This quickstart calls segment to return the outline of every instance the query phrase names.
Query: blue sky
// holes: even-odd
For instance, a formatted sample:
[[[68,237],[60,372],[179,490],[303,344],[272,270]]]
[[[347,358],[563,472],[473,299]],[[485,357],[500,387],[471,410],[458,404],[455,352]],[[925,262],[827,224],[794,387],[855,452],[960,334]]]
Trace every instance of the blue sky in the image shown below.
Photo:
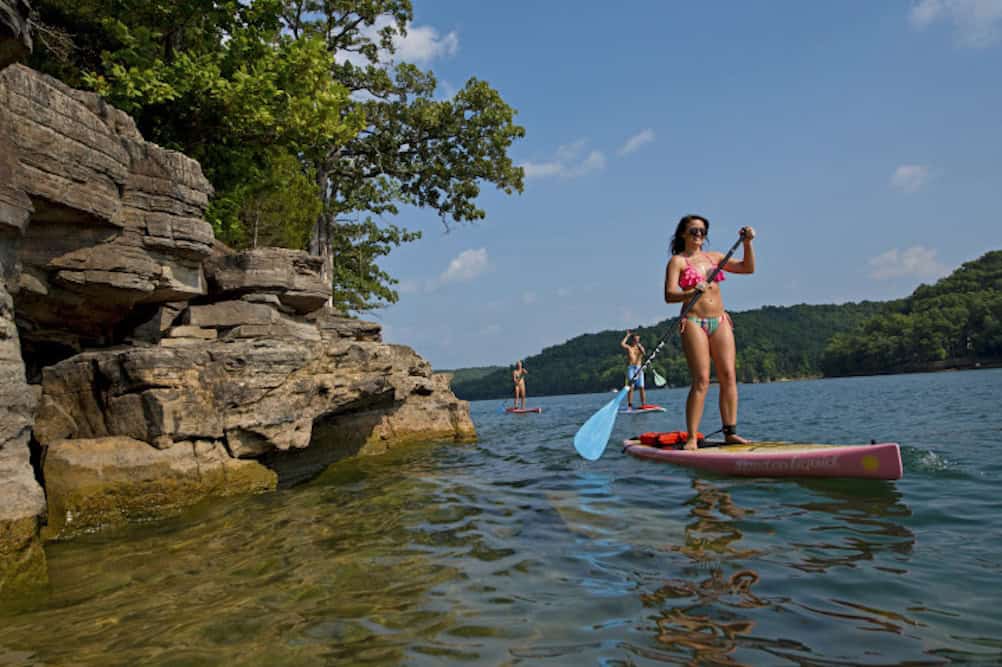
[[[744,224],[756,227],[757,273],[732,277],[724,287],[724,302],[733,312],[771,305],[896,299],[992,249],[1002,249],[1002,0],[923,0],[919,2],[628,2],[613,11],[608,3],[415,0],[415,20],[402,55],[436,72],[445,95],[473,76],[489,81],[516,110],[527,137],[513,146],[512,157],[528,171],[524,194],[508,197],[487,186],[480,199],[488,219],[445,232],[434,213],[407,209],[392,222],[424,231],[424,239],[396,250],[382,265],[401,282],[401,302],[364,316],[383,323],[385,340],[412,346],[438,369],[510,363],[582,333],[652,324],[678,312],[661,299],[668,238],[681,215],[698,212],[711,220],[710,249],[725,250]]]

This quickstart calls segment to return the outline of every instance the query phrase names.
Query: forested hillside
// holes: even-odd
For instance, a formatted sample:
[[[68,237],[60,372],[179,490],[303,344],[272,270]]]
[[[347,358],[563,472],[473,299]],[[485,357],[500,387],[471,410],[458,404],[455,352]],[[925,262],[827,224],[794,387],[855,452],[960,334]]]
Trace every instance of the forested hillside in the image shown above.
[[[869,319],[861,328],[834,335],[821,358],[821,368],[825,375],[867,374],[931,369],[972,365],[979,362],[996,363],[1002,356],[1002,251],[991,251],[977,260],[965,263],[954,273],[931,286],[922,285],[908,298],[888,305],[882,316]]]
[[[732,314],[737,336],[737,373],[740,382],[770,381],[775,379],[884,373],[973,366],[978,363],[995,364],[1002,360],[1002,251],[994,251],[966,264],[934,285],[922,285],[908,298],[893,301],[821,305],[771,306]],[[546,395],[605,391],[623,386],[626,358],[619,344],[626,331],[606,331],[579,336],[526,359],[528,395]],[[469,400],[506,397],[511,393],[510,367],[470,374],[458,371],[452,383],[457,396]],[[672,332],[653,366],[674,386],[689,384],[688,372],[677,334]],[[637,330],[649,352],[664,332],[677,329],[677,317]]]
[[[738,351],[737,370],[741,382],[767,381],[782,378],[818,375],[820,358],[826,343],[834,332],[849,331],[882,309],[886,305],[877,301],[839,305],[799,305],[787,307],[769,307],[731,314],[737,331]],[[582,335],[523,360],[528,371],[527,386],[530,395],[543,395],[596,392],[623,386],[625,370],[625,355],[619,344],[626,332],[621,330]],[[672,332],[653,365],[674,386],[688,384],[688,372],[677,333],[678,318],[670,318],[652,326],[636,329],[646,349],[651,350],[669,328]],[[469,400],[504,397],[511,393],[511,368],[502,368],[475,378],[457,373],[451,385],[457,396]]]

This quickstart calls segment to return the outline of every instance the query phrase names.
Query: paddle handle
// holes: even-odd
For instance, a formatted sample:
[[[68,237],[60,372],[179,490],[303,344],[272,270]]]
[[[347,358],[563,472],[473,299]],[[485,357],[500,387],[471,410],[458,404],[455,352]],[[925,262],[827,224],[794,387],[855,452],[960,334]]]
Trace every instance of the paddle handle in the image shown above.
[[[739,237],[724,256],[707,277],[706,281],[707,285],[711,284],[717,275],[728,262],[744,239],[746,235],[745,229],[743,227],[739,233]],[[630,386],[635,380],[652,362],[655,357],[664,345],[672,331],[670,327],[661,338],[643,363],[628,381],[626,387]],[[699,291],[684,305],[680,315],[680,320],[684,318],[692,307],[704,293],[704,291]]]

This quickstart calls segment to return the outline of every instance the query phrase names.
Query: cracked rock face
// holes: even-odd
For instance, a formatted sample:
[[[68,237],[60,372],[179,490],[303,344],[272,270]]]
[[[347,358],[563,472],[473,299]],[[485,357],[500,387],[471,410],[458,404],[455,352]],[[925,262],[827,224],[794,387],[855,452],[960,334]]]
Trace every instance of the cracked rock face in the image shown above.
[[[19,322],[26,345],[56,343],[73,350],[114,342],[119,325],[137,305],[182,301],[208,293],[202,263],[212,252],[213,233],[202,217],[212,189],[196,161],[143,140],[130,116],[106,104],[94,94],[78,91],[26,67],[15,65],[0,73],[0,105],[7,111],[10,138],[17,155],[17,162],[8,166],[18,193],[5,197],[0,189],[0,205],[23,210],[26,200],[34,211],[10,216],[21,235],[16,259],[23,271],[14,290]]]
[[[330,297],[330,275],[326,272],[323,258],[298,251],[279,248],[261,248],[232,254],[212,256],[205,264],[207,278],[214,293],[232,298],[248,295],[273,295],[280,304],[299,314],[305,314],[316,310],[325,304]]]
[[[50,520],[49,535],[72,534],[97,522],[123,521],[161,506],[167,511],[220,492],[225,481],[227,493],[243,493],[301,481],[344,456],[385,451],[391,446],[418,440],[471,440],[476,438],[467,403],[454,397],[444,376],[433,374],[429,364],[408,347],[380,342],[378,325],[330,315],[316,316],[313,322],[294,321],[269,306],[232,300],[212,306],[237,306],[180,313],[180,318],[195,323],[173,326],[157,345],[86,351],[44,369],[40,403],[34,429],[35,438],[48,450],[45,467]],[[161,482],[149,482],[160,475],[172,480],[177,493],[167,494]],[[208,478],[200,458],[211,452],[215,472]],[[262,319],[272,328],[259,335],[244,335],[247,327],[260,327]],[[311,336],[289,335],[289,324],[312,332]],[[92,463],[83,463],[99,442],[101,455]],[[113,452],[121,445],[131,452],[124,459]]]
[[[406,438],[418,433],[440,438],[471,438],[473,431],[466,404],[455,399],[443,378],[433,376],[430,366],[410,348],[341,336],[328,328],[322,337],[313,324],[299,324],[316,332],[315,338],[207,336],[199,327],[179,327],[189,342],[181,346],[169,345],[166,337],[159,346],[88,351],[44,369],[41,403],[35,425],[35,436],[43,446],[65,439],[127,437],[167,449],[182,441],[203,440],[220,441],[234,458],[256,458],[272,452],[307,448],[311,443],[314,421],[375,410],[391,418],[383,434],[389,438],[394,430]],[[211,321],[222,330],[243,328],[240,318],[224,317]],[[438,410],[443,418],[427,416]]]

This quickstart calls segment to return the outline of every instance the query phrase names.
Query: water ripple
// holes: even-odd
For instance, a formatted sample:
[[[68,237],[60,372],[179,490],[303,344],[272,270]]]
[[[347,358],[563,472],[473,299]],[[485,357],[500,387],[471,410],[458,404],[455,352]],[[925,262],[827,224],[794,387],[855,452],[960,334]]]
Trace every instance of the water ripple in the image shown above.
[[[516,419],[496,412],[496,402],[472,404],[481,439],[476,445],[429,443],[378,457],[340,462],[308,484],[264,496],[208,501],[177,517],[47,546],[52,582],[44,597],[19,600],[0,611],[0,665],[364,664],[371,665],[716,664],[720,665],[1001,664],[1002,621],[997,613],[1002,513],[997,496],[1002,442],[985,438],[1002,370],[742,386],[743,432],[762,438],[831,442],[900,441],[906,477],[899,481],[726,479],[622,456],[614,443],[595,464],[579,459],[569,443],[577,426],[610,398],[606,395],[538,398],[545,412]],[[612,443],[642,430],[679,428],[685,389],[650,391],[669,413],[619,418]]]

